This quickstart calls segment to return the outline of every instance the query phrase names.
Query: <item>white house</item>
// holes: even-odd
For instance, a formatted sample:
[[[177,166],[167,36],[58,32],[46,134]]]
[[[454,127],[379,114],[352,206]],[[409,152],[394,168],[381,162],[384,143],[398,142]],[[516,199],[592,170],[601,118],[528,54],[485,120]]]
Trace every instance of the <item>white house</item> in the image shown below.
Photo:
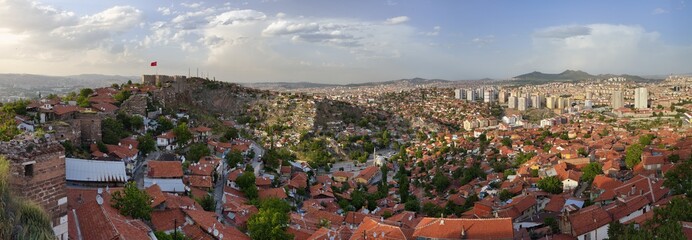
[[[175,144],[176,138],[175,133],[171,132],[173,131],[169,131],[157,136],[157,146],[163,148],[167,150],[171,150],[175,149]]]

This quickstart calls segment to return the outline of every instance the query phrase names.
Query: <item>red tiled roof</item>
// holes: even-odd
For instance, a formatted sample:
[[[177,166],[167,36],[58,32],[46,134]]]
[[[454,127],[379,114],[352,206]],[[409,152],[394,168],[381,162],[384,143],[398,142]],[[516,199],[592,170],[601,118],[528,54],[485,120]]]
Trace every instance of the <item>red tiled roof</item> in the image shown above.
[[[413,234],[414,238],[422,237],[422,238],[445,239],[512,239],[514,232],[511,218],[477,219],[466,219],[434,218],[423,218],[417,226]]]
[[[209,188],[213,187],[212,177],[208,176],[192,175],[188,176],[185,176],[188,178],[189,184],[192,187],[205,188]]]
[[[151,214],[151,222],[154,227],[156,231],[166,231],[174,229],[175,224],[177,224],[177,227],[181,227],[185,222],[185,215],[182,210],[178,209],[168,209],[160,211],[153,211]]]
[[[269,189],[264,189],[259,191],[258,193],[259,199],[264,200],[262,199],[273,198],[284,199],[288,197],[284,188],[271,188]]]
[[[179,178],[183,176],[182,164],[178,161],[150,161],[147,163],[149,169],[148,176],[154,178]]]
[[[217,220],[215,213],[201,210],[185,210],[185,212],[199,228],[203,231],[208,234],[212,234],[213,230],[214,229],[218,230],[220,234],[223,234],[223,239],[237,239],[241,240],[244,239],[251,240],[248,236],[241,232],[237,229],[233,227],[229,227],[224,225]],[[212,229],[212,232],[209,232],[209,229]]]
[[[410,229],[401,229],[400,227],[387,224],[375,220],[367,216],[354,232],[350,239],[351,240],[379,239],[403,239],[401,240],[413,239],[412,232]]]
[[[99,102],[91,105],[92,108],[98,110],[102,112],[114,112],[120,108],[112,104],[105,102]]]
[[[57,105],[53,106],[53,111],[54,111],[56,115],[61,115],[72,112],[76,112],[80,110],[79,109],[78,106],[62,105]]]
[[[379,170],[380,169],[376,166],[370,166],[363,170],[358,174],[356,178],[360,178],[366,181],[369,181]]]
[[[79,231],[84,239],[149,239],[148,233],[152,230],[140,220],[135,220],[127,218],[119,214],[117,210],[110,207],[108,203],[101,205],[95,201],[91,201],[76,209],[77,219],[79,223]]]
[[[591,231],[595,230],[604,225],[608,224],[614,220],[610,216],[601,206],[593,205],[586,208],[584,208],[570,215],[568,218],[572,228],[572,236],[578,236]]]
[[[164,202],[165,202],[166,198],[160,188],[157,184],[154,184],[149,187],[145,189],[146,193],[151,197],[152,197],[151,206],[155,207],[159,205]]]

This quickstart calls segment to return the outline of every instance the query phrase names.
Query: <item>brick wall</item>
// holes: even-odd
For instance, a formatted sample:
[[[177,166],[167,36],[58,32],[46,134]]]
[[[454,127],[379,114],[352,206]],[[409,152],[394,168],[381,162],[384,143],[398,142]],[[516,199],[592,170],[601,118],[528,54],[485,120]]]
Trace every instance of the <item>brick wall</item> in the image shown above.
[[[44,208],[44,209],[51,217],[54,226],[61,225],[61,218],[65,217],[67,213],[66,197],[65,162],[64,149],[60,144],[54,141],[50,142],[43,140],[12,140],[14,141],[0,143],[0,155],[4,155],[10,162],[11,166],[11,174],[10,181],[12,188],[17,194],[35,202]],[[33,176],[26,176],[25,167],[28,163],[33,165]]]

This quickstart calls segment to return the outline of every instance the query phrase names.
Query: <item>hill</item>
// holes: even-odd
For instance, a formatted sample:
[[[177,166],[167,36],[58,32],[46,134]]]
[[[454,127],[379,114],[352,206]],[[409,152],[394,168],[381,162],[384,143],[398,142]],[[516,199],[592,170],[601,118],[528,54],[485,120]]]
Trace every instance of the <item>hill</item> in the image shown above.
[[[622,77],[628,80],[636,82],[647,82],[653,79],[640,77],[640,76],[624,74],[619,75],[613,74],[606,74],[592,75],[586,72],[579,70],[566,70],[562,72],[557,74],[544,73],[536,71],[516,76],[512,79],[515,81],[532,84],[539,84],[557,81],[578,81],[598,79],[605,79],[613,77]]]

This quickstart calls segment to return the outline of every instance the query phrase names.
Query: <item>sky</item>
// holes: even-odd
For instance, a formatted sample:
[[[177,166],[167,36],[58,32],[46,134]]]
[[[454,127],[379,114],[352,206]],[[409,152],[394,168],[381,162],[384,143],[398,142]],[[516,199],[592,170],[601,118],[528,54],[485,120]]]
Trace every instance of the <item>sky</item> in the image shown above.
[[[391,80],[416,77],[455,80],[489,78],[503,79],[533,71],[556,73],[569,69],[598,74],[604,73],[650,75],[692,72],[692,6],[685,0],[544,1],[402,0],[293,0],[193,1],[149,0],[110,1],[44,0],[38,1],[0,0],[0,73],[21,73],[51,75],[101,74],[136,76],[143,74],[198,75],[233,82],[307,82],[343,84]],[[150,67],[151,61],[157,61],[158,67]]]

